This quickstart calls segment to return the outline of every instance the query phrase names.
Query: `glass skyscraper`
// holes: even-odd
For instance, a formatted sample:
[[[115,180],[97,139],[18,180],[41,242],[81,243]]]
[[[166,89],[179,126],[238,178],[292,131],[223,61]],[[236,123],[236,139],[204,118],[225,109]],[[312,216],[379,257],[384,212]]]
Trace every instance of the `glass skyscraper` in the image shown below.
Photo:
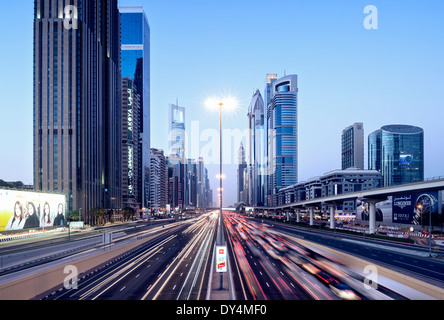
[[[371,133],[368,138],[368,155],[369,169],[381,171],[382,178],[382,185],[384,187],[409,183],[419,182],[424,180],[424,133],[423,129],[415,126],[407,125],[387,125]]]
[[[268,174],[268,205],[272,206],[277,205],[277,196],[280,189],[297,183],[298,179],[298,111],[298,90],[297,75],[289,75],[276,80],[272,84],[271,94],[267,108],[267,131],[268,152],[267,156],[268,160],[267,168]]]
[[[122,77],[126,78],[133,79],[137,92],[140,96],[140,117],[139,121],[140,129],[140,141],[138,149],[140,162],[137,175],[139,186],[139,197],[142,207],[149,208],[150,192],[149,190],[151,145],[150,140],[150,38],[150,27],[145,13],[142,7],[120,7],[119,9],[121,16],[121,67]]]
[[[169,135],[168,139],[169,147],[169,157],[178,161],[184,163],[185,155],[185,108],[174,104],[169,104]]]
[[[122,200],[121,183],[121,91],[120,46],[120,16],[116,1],[95,0],[87,1],[74,1],[75,6],[67,6],[69,1],[34,0],[34,187],[36,191],[60,192],[66,194],[68,210],[79,210],[87,222],[90,208],[120,208]]]
[[[259,90],[257,90],[253,96],[250,104],[248,113],[249,123],[249,181],[248,203],[253,206],[263,206],[265,202],[264,198],[265,158],[265,134],[264,101]]]

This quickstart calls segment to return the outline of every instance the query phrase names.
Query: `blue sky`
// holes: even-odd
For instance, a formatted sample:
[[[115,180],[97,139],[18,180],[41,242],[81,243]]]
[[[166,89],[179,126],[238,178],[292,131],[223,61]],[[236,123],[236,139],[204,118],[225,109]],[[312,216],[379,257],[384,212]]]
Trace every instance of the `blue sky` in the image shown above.
[[[187,108],[187,124],[198,120],[200,129],[218,128],[218,114],[205,109],[202,103],[208,96],[229,93],[236,95],[241,104],[236,113],[224,116],[224,127],[244,130],[247,126],[246,114],[251,97],[256,89],[263,90],[266,73],[295,74],[299,75],[299,180],[304,180],[340,167],[340,136],[343,129],[354,122],[364,122],[365,136],[384,125],[396,123],[417,125],[425,129],[425,177],[444,176],[443,160],[444,70],[444,2],[437,0],[419,1],[371,0],[284,0],[277,2],[261,0],[190,1],[176,0],[166,1],[120,0],[120,6],[143,5],[151,26],[151,87],[152,147],[167,149],[168,119],[168,104],[179,100],[179,104]],[[33,80],[32,51],[33,1],[18,1],[2,2],[0,13],[1,72],[0,81],[0,147],[1,151],[0,178],[32,183],[32,84]],[[368,30],[363,27],[364,9],[368,5],[374,5],[378,10],[378,30]],[[235,202],[235,166],[226,166],[228,183],[232,191],[225,196],[228,205]],[[211,176],[215,175],[215,168],[209,166]],[[214,179],[212,185],[217,188]]]

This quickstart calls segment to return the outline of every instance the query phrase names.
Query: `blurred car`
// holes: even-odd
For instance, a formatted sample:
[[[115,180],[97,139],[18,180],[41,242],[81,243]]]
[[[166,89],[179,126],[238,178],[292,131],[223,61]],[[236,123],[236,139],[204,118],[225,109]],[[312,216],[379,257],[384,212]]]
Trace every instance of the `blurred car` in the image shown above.
[[[345,300],[361,300],[349,286],[343,283],[335,282],[333,282],[329,284],[329,286],[333,293],[337,295],[339,297]]]

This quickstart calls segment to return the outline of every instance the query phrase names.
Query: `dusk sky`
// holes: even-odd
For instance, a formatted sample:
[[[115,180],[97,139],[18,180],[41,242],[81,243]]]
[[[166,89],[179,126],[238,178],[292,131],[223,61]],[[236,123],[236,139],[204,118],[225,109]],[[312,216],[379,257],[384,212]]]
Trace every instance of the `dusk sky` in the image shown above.
[[[120,0],[119,6],[143,6],[151,27],[151,147],[167,150],[168,122],[168,105],[177,101],[186,109],[187,129],[198,124],[201,140],[202,133],[219,130],[219,113],[207,110],[203,103],[207,97],[229,94],[238,98],[240,105],[236,112],[224,115],[224,129],[244,131],[248,126],[247,112],[251,97],[257,88],[263,93],[266,74],[297,74],[299,78],[298,122],[299,128],[299,182],[341,167],[341,131],[355,122],[364,122],[366,151],[368,134],[384,125],[393,124],[407,124],[422,127],[425,131],[425,178],[444,176],[444,61],[444,2],[440,0],[414,1],[374,0],[282,0],[278,2],[261,0],[227,0],[223,1],[183,0],[158,1],[134,0]],[[0,113],[0,179],[32,184],[33,160],[33,0],[2,1],[0,13],[1,42]],[[226,165],[227,171],[225,205],[236,203],[236,165]],[[374,5],[378,10],[378,29],[369,30],[364,27],[366,5]],[[212,188],[217,190],[217,164],[209,165]],[[225,150],[236,161],[239,144]]]

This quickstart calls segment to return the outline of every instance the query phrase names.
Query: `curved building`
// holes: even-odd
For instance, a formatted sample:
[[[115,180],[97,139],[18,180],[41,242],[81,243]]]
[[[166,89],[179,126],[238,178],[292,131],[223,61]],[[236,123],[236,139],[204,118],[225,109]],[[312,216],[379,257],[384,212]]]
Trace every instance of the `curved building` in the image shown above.
[[[250,104],[248,113],[249,123],[249,179],[250,183],[249,188],[249,195],[247,201],[250,205],[256,206],[260,206],[264,205],[264,180],[265,141],[265,134],[264,101],[260,92],[258,89],[253,96]]]
[[[297,75],[289,75],[273,81],[270,99],[267,108],[267,146],[268,150],[267,165],[268,172],[267,201],[268,205],[277,205],[278,190],[297,183],[298,179],[298,110],[298,83]]]
[[[369,134],[368,141],[368,155],[369,169],[381,171],[382,178],[382,186],[386,187],[389,186],[424,181],[424,131],[422,128],[410,125],[397,125],[387,125]]]

